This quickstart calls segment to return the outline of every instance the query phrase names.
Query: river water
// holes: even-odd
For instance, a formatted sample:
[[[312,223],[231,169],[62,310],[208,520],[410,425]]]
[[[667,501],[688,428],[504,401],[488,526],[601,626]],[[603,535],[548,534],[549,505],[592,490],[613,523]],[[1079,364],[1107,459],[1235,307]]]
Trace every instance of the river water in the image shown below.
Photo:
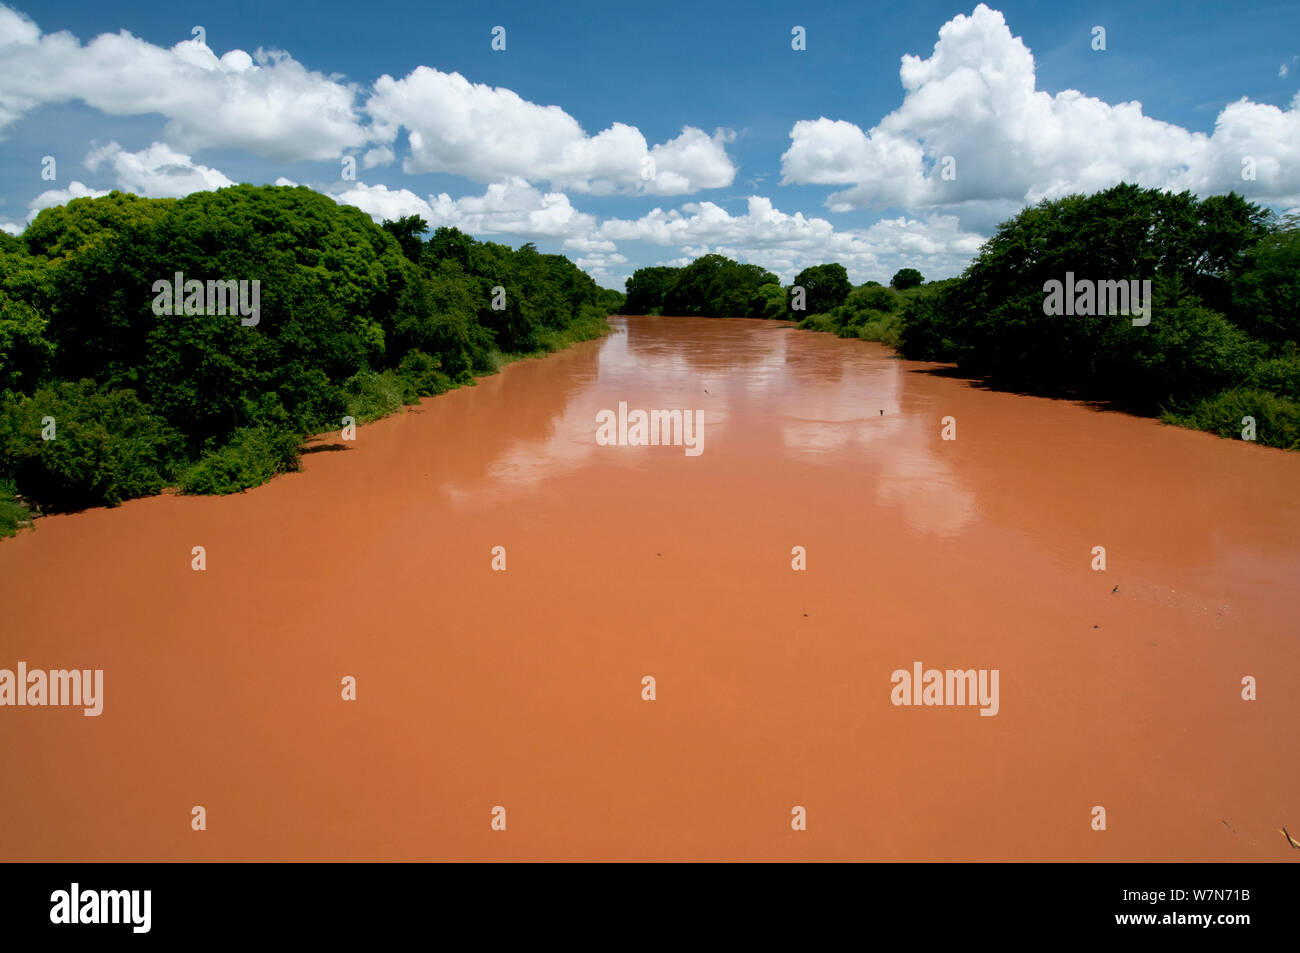
[[[1281,828],[1300,829],[1300,456],[1076,404],[988,391],[872,345],[759,321],[637,317],[613,319],[614,335],[531,361],[357,430],[357,439],[314,438],[301,471],[232,498],[160,497],[38,521],[37,529],[0,543],[0,667],[103,669],[103,715],[65,707],[0,707],[0,860],[184,859],[1200,859],[1291,860]],[[702,411],[703,447],[599,445],[597,414],[627,408]],[[997,705],[896,705],[892,676],[922,668],[998,671]],[[192,570],[193,547],[206,548],[206,571]],[[205,808],[206,830],[192,830],[193,807]],[[356,679],[356,700],[342,699],[344,677]]]

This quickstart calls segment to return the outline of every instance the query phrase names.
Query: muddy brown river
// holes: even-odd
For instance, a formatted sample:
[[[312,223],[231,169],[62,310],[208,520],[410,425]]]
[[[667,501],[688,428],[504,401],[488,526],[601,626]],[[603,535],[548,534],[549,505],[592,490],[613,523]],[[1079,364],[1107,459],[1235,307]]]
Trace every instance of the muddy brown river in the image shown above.
[[[311,441],[302,471],[225,499],[165,496],[39,520],[36,529],[0,543],[0,670],[102,669],[102,714],[49,704],[0,707],[0,860],[808,860],[1292,860],[1282,829],[1300,830],[1300,456],[1073,403],[986,391],[870,344],[753,320],[614,318],[615,334],[503,372],[379,422]],[[636,446],[638,422],[616,420],[624,409],[700,411],[699,453],[679,444]],[[194,546],[205,547],[206,570],[192,569]],[[597,440],[602,411],[617,421]]]

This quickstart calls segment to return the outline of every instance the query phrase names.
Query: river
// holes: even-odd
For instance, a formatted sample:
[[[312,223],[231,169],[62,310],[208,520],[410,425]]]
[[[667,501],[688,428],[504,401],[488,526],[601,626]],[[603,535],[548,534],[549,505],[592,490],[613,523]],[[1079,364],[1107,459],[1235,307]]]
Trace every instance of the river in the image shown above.
[[[302,470],[231,498],[164,496],[47,519],[0,546],[0,667],[103,669],[103,714],[90,718],[74,707],[0,707],[0,860],[360,859],[1293,860],[1280,828],[1300,829],[1300,456],[1074,403],[990,391],[869,344],[761,321],[637,317],[612,319],[615,334],[537,359],[358,429],[355,442],[331,435],[311,440]],[[626,407],[701,411],[703,448],[598,444],[597,414]],[[997,706],[897,704],[893,673],[923,669],[997,671]],[[192,569],[194,546],[205,548],[206,570]],[[204,807],[205,830],[192,829],[193,807]]]

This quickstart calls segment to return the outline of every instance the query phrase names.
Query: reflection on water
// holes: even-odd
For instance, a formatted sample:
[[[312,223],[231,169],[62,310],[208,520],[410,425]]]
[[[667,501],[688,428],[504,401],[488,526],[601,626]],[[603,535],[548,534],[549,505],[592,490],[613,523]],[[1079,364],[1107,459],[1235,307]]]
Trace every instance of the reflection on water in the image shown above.
[[[951,537],[975,516],[974,500],[929,438],[938,423],[922,419],[918,408],[904,415],[904,388],[917,383],[889,353],[801,333],[784,323],[663,318],[615,318],[616,333],[591,347],[518,369],[480,387],[467,417],[478,420],[480,403],[523,415],[515,432],[504,432],[492,450],[495,458],[466,483],[449,483],[444,490],[461,506],[485,505],[503,493],[525,490],[545,478],[572,473],[602,455],[602,462],[639,469],[651,463],[659,448],[598,448],[593,439],[596,412],[627,400],[630,407],[704,410],[708,454],[745,454],[765,468],[783,463],[858,468],[864,487],[880,505],[900,508],[913,528]],[[564,396],[564,405],[551,410],[531,395]]]
[[[1114,521],[1134,548],[1149,549],[1141,533],[1158,534],[1177,541],[1158,550],[1161,558],[1212,560],[1214,539],[1238,528],[1286,545],[1300,530],[1294,506],[1273,511],[1273,529],[1258,527],[1247,517],[1249,485],[1258,490],[1296,476],[1294,459],[1157,426],[1153,422],[1064,402],[993,393],[929,372],[929,366],[902,361],[884,347],[802,332],[780,322],[640,317],[612,319],[617,333],[595,344],[527,365],[481,385],[464,418],[474,428],[481,417],[508,413],[511,425],[449,433],[448,442],[475,441],[494,457],[484,468],[454,478],[473,487],[485,475],[499,493],[593,464],[641,469],[653,463],[659,448],[596,448],[593,438],[596,412],[624,400],[634,407],[705,410],[709,454],[740,456],[759,469],[809,465],[853,470],[864,500],[901,510],[911,528],[947,537],[980,530],[977,520],[1012,526],[1044,543],[1094,532],[1100,524]],[[958,420],[958,441],[942,441],[940,420],[950,414]]]

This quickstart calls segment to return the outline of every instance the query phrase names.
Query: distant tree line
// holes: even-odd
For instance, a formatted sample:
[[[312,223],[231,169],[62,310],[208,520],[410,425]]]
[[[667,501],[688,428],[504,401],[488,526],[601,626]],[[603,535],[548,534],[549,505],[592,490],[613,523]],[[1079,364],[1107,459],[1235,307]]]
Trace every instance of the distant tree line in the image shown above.
[[[19,499],[47,510],[72,509],[153,494],[171,485],[193,493],[226,493],[253,486],[296,466],[303,435],[339,428],[345,415],[360,423],[492,372],[511,357],[551,350],[607,332],[606,314],[621,307],[622,295],[599,286],[565,257],[476,240],[452,228],[438,228],[425,239],[426,223],[414,216],[376,226],[365,213],[306,188],[237,186],[176,199],[147,199],[119,192],[42,211],[19,238],[0,234],[0,535],[24,518]],[[182,279],[191,282],[258,281],[261,311],[254,327],[235,316],[179,306],[160,314],[154,284]]]
[[[799,273],[791,285],[783,287],[775,274],[757,265],[743,264],[718,254],[708,254],[683,267],[656,266],[637,269],[626,281],[626,296],[621,308],[624,314],[801,319],[810,315],[827,314],[846,303],[854,289],[843,266],[837,263],[810,266]],[[898,291],[909,290],[923,283],[920,271],[906,267],[895,274],[892,285]],[[873,280],[862,287],[882,287]]]
[[[955,363],[961,371],[995,386],[1036,394],[1102,401],[1170,422],[1289,449],[1300,447],[1300,220],[1282,219],[1235,194],[1204,198],[1123,184],[1104,191],[1041,202],[1003,223],[960,277],[928,283],[915,268],[900,268],[887,287],[873,281],[854,287],[839,263],[804,268],[785,289],[769,271],[710,254],[682,268],[641,268],[628,279],[624,312],[796,319],[800,328],[883,342],[910,359]],[[1150,282],[1149,320],[1105,311],[1082,299],[1063,313],[1047,313],[1049,283],[1066,281],[1088,283]]]

